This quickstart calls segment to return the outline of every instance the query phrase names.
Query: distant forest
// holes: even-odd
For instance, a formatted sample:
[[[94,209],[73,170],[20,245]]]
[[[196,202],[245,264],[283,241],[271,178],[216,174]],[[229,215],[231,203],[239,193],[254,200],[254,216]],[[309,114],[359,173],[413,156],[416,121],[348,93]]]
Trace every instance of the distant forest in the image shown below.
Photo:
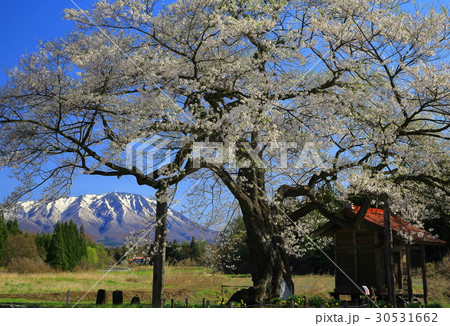
[[[6,220],[0,215],[0,266],[4,266],[8,271],[15,272],[31,273],[36,272],[45,272],[53,269],[67,271],[72,271],[78,268],[86,269],[91,268],[99,268],[112,261],[108,252],[101,244],[95,244],[92,239],[85,235],[83,225],[79,229],[73,221],[56,223],[53,234],[29,234],[20,230],[17,220]]]

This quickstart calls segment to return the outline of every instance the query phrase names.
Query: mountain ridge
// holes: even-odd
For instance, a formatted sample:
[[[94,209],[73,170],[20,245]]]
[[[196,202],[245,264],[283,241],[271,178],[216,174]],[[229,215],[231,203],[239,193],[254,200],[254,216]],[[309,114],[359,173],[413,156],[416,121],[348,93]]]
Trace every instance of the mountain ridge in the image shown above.
[[[34,201],[19,202],[14,214],[18,221],[20,228],[27,232],[34,233],[52,233],[55,225],[59,221],[73,220],[79,226],[84,225],[85,233],[93,237],[96,242],[101,242],[108,246],[119,246],[125,244],[125,237],[132,232],[137,232],[155,221],[156,207],[156,201],[140,195],[121,192],[111,192],[106,194],[96,195],[86,195],[62,198],[42,204]],[[167,218],[167,226],[168,230],[167,237],[168,241],[176,240],[180,242],[184,240],[190,241],[193,236],[198,240],[205,240],[209,242],[214,242],[218,232],[208,229],[193,221],[176,211],[169,208]],[[152,231],[149,236],[154,236]]]

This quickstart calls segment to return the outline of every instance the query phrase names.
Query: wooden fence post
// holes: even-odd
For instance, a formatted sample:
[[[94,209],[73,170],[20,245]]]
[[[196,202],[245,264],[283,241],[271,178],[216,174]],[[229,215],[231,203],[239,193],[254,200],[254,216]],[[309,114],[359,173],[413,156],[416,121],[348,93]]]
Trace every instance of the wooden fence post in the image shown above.
[[[130,305],[139,305],[140,303],[140,299],[138,295],[137,295],[133,297],[130,303]]]
[[[202,303],[203,308],[207,307],[206,306],[206,300],[207,299],[203,298]]]
[[[123,303],[123,292],[119,290],[117,290],[113,292],[113,305],[122,305]]]
[[[70,297],[70,290],[67,291],[66,301],[66,305],[69,305]]]
[[[171,299],[171,308],[174,308],[174,299]]]
[[[186,308],[189,308],[189,299],[187,298],[186,297],[185,302]]]
[[[103,289],[99,289],[97,293],[96,304],[97,305],[106,305],[107,301],[106,296],[106,291]]]
[[[209,308],[210,306],[210,300],[206,300],[206,308]]]

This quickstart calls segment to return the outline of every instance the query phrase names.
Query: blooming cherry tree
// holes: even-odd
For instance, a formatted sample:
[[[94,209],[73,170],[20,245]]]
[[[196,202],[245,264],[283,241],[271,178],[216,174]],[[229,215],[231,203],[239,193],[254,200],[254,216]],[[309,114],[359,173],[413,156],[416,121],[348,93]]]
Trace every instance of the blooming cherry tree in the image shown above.
[[[287,231],[292,225],[313,220],[303,218],[315,210],[328,220],[347,224],[341,217],[342,202],[355,193],[365,199],[364,209],[387,193],[393,211],[417,222],[437,211],[449,211],[449,112],[448,17],[446,9],[416,8],[404,1],[386,0],[261,1],[181,0],[157,11],[157,1],[118,0],[109,2],[99,1],[91,10],[66,10],[66,17],[77,22],[76,30],[65,37],[42,45],[39,52],[26,56],[9,73],[9,82],[0,90],[0,165],[15,167],[23,185],[18,194],[50,179],[49,191],[69,185],[75,169],[94,175],[135,177],[137,183],[157,188],[178,183],[189,177],[209,176],[208,180],[226,188],[243,215],[252,262],[253,295],[255,301],[286,295],[293,290],[288,257],[292,240]],[[124,157],[127,145],[138,139],[144,141],[156,135],[165,141],[155,154],[165,163],[144,169]],[[231,157],[192,155],[198,144],[220,144],[231,153]]]

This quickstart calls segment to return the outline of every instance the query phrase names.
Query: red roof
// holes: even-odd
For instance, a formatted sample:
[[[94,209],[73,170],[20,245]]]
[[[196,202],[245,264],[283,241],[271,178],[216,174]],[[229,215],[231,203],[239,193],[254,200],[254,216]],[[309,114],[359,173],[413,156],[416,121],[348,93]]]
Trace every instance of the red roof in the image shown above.
[[[391,222],[392,230],[397,233],[404,233],[412,235],[414,243],[429,243],[442,244],[446,243],[446,242],[437,238],[437,237],[426,231],[413,226],[409,223],[397,216],[391,216]],[[365,216],[364,215],[364,220],[380,227],[384,227],[384,213],[383,209],[369,208]],[[360,208],[359,206],[352,206],[352,210],[355,215],[358,212]]]

